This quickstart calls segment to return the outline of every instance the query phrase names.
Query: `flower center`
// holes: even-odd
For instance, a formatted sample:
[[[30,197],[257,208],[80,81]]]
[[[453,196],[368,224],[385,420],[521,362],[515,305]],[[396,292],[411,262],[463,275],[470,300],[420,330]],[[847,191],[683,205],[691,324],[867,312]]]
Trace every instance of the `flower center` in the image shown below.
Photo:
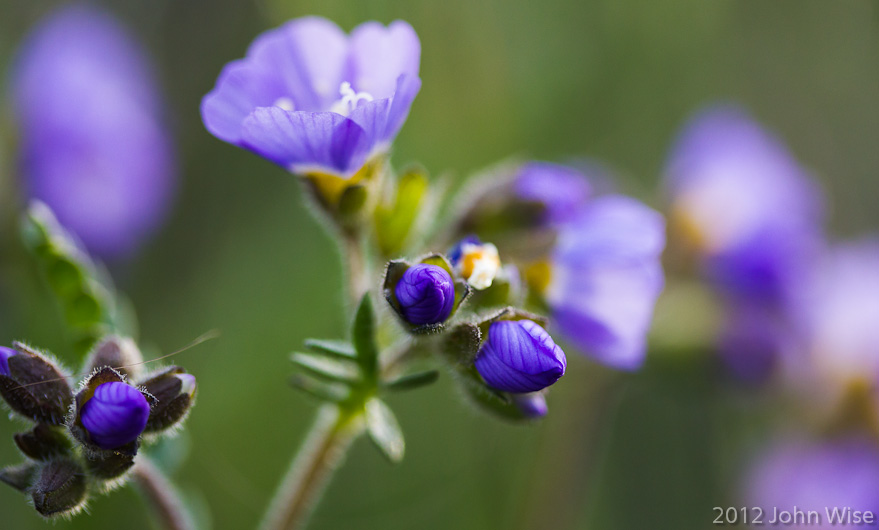
[[[280,97],[274,102],[273,106],[280,108],[286,111],[294,111],[295,107],[294,103],[292,99],[288,97]]]
[[[330,111],[340,114],[347,117],[355,109],[361,101],[370,102],[374,100],[373,96],[367,92],[355,92],[348,81],[341,83],[339,91],[342,97],[331,106]]]

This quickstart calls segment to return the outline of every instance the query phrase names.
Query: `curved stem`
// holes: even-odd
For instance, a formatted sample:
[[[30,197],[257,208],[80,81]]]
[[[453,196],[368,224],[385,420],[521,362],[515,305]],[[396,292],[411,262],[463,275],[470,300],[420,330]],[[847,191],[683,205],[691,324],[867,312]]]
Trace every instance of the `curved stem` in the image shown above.
[[[172,483],[156,466],[146,455],[139,455],[132,471],[132,477],[141,493],[150,506],[152,512],[159,521],[162,528],[170,530],[194,530],[196,526],[191,516],[185,507]]]
[[[262,530],[286,530],[300,528],[306,521],[333,473],[341,464],[351,444],[364,431],[364,423],[362,413],[345,410],[334,404],[321,406],[311,431],[294,459],[274,497],[261,526]]]

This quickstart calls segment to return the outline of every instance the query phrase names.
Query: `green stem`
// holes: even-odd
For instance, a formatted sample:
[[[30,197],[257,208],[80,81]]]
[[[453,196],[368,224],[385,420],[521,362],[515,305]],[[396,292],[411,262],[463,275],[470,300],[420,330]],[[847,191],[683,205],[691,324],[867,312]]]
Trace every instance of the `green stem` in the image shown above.
[[[302,527],[315,506],[333,473],[342,463],[353,441],[364,431],[365,425],[361,411],[352,411],[335,404],[328,404],[322,406],[308,436],[292,462],[272,501],[261,526],[262,530],[288,530]]]
[[[170,530],[194,530],[196,526],[172,483],[146,455],[139,455],[132,471],[132,477],[141,493],[151,508],[152,512],[159,522],[162,528]]]

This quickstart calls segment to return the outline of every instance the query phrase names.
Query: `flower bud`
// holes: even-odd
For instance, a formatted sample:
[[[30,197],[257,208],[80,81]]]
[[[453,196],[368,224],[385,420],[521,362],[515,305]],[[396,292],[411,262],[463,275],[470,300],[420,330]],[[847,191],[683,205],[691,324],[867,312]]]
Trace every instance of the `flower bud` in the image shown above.
[[[143,360],[140,350],[132,339],[109,335],[96,344],[89,355],[85,364],[86,370],[90,372],[94,370],[109,366],[126,377],[134,377]]]
[[[51,426],[44,423],[39,423],[29,432],[15,434],[13,437],[16,444],[23,453],[30,458],[36,460],[48,460],[53,457],[65,454],[71,449],[71,442],[64,434],[59,427]]]
[[[513,395],[513,403],[525,417],[534,419],[543,417],[547,414],[548,410],[546,399],[542,393],[536,392],[534,393]]]
[[[145,429],[150,413],[150,404],[139,390],[123,382],[106,382],[97,386],[92,397],[83,404],[80,414],[80,422],[94,444],[103,449],[112,450],[135,441]]]
[[[149,379],[143,383],[144,388],[158,400],[153,407],[145,428],[145,432],[155,432],[167,429],[182,421],[190,409],[197,387],[196,380],[193,375],[185,373],[183,369],[175,366],[165,370]]]
[[[536,392],[553,384],[564,374],[566,367],[566,356],[542,327],[530,320],[501,320],[492,323],[489,328],[488,337],[482,346],[475,360],[476,369],[489,386],[501,391],[516,393]]]
[[[395,288],[395,293],[403,318],[408,322],[415,325],[434,324],[445,321],[451,313],[455,299],[455,293],[453,281],[448,272],[436,265],[420,264],[407,269]]]
[[[81,466],[72,460],[66,459],[48,461],[39,471],[31,490],[31,496],[36,510],[45,517],[51,517],[75,511],[81,507],[85,501],[87,490],[87,485],[85,473]]]
[[[61,425],[73,399],[73,394],[62,372],[49,360],[37,352],[19,343],[15,343],[16,349],[0,347],[0,394],[6,401],[12,410],[36,422],[48,423],[54,425]]]

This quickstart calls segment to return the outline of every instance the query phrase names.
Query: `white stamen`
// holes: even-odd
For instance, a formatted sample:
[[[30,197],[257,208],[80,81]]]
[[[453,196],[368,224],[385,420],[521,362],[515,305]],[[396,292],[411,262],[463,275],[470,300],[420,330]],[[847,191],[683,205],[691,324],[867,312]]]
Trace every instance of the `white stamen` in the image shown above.
[[[288,97],[280,97],[275,101],[273,106],[278,107],[286,111],[295,111],[295,106],[293,100]]]
[[[329,110],[347,117],[358,105],[360,101],[370,102],[374,100],[373,96],[366,92],[355,92],[348,81],[341,83],[339,91],[342,98],[334,103]]]

